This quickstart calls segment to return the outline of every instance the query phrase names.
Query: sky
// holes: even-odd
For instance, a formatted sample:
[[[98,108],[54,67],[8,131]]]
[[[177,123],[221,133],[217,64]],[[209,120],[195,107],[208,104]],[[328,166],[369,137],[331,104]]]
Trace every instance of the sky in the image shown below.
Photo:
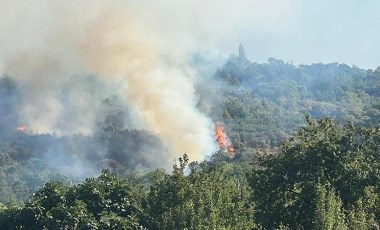
[[[170,0],[157,1],[147,0],[135,1],[158,23],[157,27],[164,33],[163,37],[176,46],[190,46],[192,50],[201,49],[226,55],[237,52],[238,45],[242,43],[246,50],[246,55],[251,61],[264,62],[270,57],[281,59],[296,64],[323,63],[338,62],[356,66],[367,69],[373,69],[380,65],[380,23],[380,1],[374,0],[239,0],[232,1],[228,0],[184,0],[180,1]]]
[[[110,6],[117,6],[128,14],[128,10],[133,8],[134,15],[148,31],[154,35],[155,45],[159,44],[175,57],[183,55],[187,55],[200,50],[227,56],[232,53],[236,53],[240,42],[245,46],[247,58],[255,62],[264,62],[270,57],[281,59],[298,64],[342,62],[364,68],[375,68],[380,65],[380,23],[380,1],[374,0],[237,0],[180,0],[113,0],[108,2],[84,0],[79,3],[72,0],[65,1],[53,0],[35,0],[33,5],[27,2],[18,0],[0,0],[0,31],[7,31],[9,40],[0,39],[5,51],[9,47],[15,48],[7,43],[14,43],[14,37],[19,37],[19,42],[21,46],[25,44],[29,45],[29,41],[49,33],[56,27],[54,23],[56,15],[75,15],[79,12],[85,15]],[[30,34],[37,35],[31,39]],[[16,26],[20,28],[11,28]]]
[[[305,64],[322,62],[327,63],[333,62],[344,63],[366,69],[374,69],[380,65],[380,13],[380,1],[370,0],[334,0],[330,1],[322,0],[306,0],[304,1],[288,1],[285,8],[282,6],[272,9],[278,13],[278,17],[273,21],[264,22],[259,28],[251,27],[247,25],[239,31],[240,37],[239,38],[245,47],[247,57],[252,61],[262,62],[267,60],[268,57],[273,57],[297,64]]]

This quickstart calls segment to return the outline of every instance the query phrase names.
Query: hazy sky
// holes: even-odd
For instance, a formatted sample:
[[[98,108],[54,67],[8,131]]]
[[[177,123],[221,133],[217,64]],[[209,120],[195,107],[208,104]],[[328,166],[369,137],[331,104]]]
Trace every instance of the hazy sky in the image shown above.
[[[162,37],[175,44],[182,45],[192,43],[193,47],[221,52],[227,55],[232,52],[236,53],[240,41],[245,46],[247,57],[253,61],[261,62],[265,61],[270,57],[278,58],[298,64],[302,63],[329,62],[343,62],[363,68],[375,68],[380,65],[380,1],[376,0],[238,0],[231,1],[227,0],[164,0],[160,1],[144,0],[131,0],[136,2],[158,23],[158,27],[164,35]]]
[[[32,5],[28,1],[17,0],[0,0],[0,31],[6,38],[0,37],[0,50],[5,56],[8,52],[15,52],[14,39],[18,38],[18,45],[17,49],[22,50],[24,46],[30,45],[31,41],[38,40],[57,28],[57,15],[76,15],[79,11],[83,14],[87,15],[98,10],[112,6],[118,7],[128,15],[132,9],[134,16],[145,29],[154,34],[155,42],[162,47],[167,47],[167,53],[180,53],[187,54],[199,49],[227,55],[237,52],[237,48],[240,42],[245,46],[247,56],[251,61],[264,62],[270,57],[278,58],[298,64],[302,63],[329,62],[343,62],[363,68],[375,68],[380,65],[380,0],[374,0],[233,0],[129,0],[96,1],[86,0],[79,1],[69,0],[64,1],[56,0],[34,0]],[[74,17],[72,25],[76,27]]]
[[[246,50],[246,54],[250,60],[259,62],[266,61],[268,57],[273,57],[282,59],[286,61],[291,61],[296,64],[321,62],[325,63],[330,62],[342,62],[364,68],[375,68],[380,65],[380,1],[374,0],[307,0],[302,1],[287,1],[287,7],[280,6],[272,9],[280,15],[275,21],[262,22],[260,28],[254,27],[250,28],[245,22],[245,28],[239,28],[239,38],[244,45]]]

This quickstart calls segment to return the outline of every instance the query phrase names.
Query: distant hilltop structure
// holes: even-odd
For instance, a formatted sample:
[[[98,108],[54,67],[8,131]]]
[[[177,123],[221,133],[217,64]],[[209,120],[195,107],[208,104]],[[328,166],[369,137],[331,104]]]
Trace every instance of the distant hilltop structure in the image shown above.
[[[248,66],[249,66],[250,62],[246,57],[245,49],[244,48],[242,44],[240,42],[239,49],[238,47],[239,53],[237,59],[236,59],[235,59],[240,67],[240,68],[244,68]],[[236,58],[236,56],[234,57]]]
[[[242,44],[240,42],[239,49],[239,57],[238,55],[239,59],[245,59],[246,58],[245,55],[245,50]]]
[[[242,44],[240,42],[238,49],[238,55],[234,54],[231,54],[229,58],[229,62],[231,62],[237,64],[238,67],[243,69],[249,66],[251,63],[246,57],[246,53],[244,48]]]

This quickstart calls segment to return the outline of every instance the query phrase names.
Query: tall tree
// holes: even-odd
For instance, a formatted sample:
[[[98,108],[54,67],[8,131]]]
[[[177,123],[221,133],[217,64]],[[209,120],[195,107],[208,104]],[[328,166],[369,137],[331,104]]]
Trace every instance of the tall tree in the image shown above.
[[[250,175],[250,184],[253,190],[253,198],[257,205],[256,212],[257,220],[264,223],[265,227],[270,228],[278,226],[281,222],[288,224],[293,228],[301,226],[310,229],[312,225],[317,198],[317,184],[330,185],[335,188],[343,203],[343,207],[347,209],[356,203],[358,199],[364,195],[366,188],[372,186],[376,192],[380,192],[380,128],[373,128],[357,127],[350,123],[343,125],[334,122],[328,118],[317,120],[307,117],[307,126],[302,128],[282,145],[281,153],[277,156],[271,155],[262,157],[255,169]]]
[[[342,202],[339,197],[335,195],[335,190],[331,188],[328,189],[324,186],[318,186],[317,191],[317,200],[315,213],[314,220],[314,230],[347,230],[348,228],[346,223],[344,210],[342,206]]]
[[[148,229],[255,229],[257,226],[253,221],[254,214],[252,205],[249,200],[250,192],[246,184],[231,177],[227,176],[230,169],[226,166],[218,168],[210,167],[205,163],[197,164],[192,164],[189,175],[185,177],[184,172],[187,160],[186,155],[174,169],[172,175],[158,173],[155,178],[149,194],[147,205],[147,213],[150,217],[148,225]]]

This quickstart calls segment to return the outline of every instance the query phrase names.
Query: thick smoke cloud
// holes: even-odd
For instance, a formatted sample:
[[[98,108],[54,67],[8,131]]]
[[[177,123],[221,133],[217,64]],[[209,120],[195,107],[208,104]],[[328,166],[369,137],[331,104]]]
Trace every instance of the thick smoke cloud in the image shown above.
[[[168,146],[174,158],[186,151],[193,160],[201,160],[204,154],[213,152],[215,148],[212,131],[213,122],[196,109],[197,100],[193,85],[196,72],[190,68],[181,52],[168,55],[165,49],[159,43],[160,37],[148,28],[138,6],[117,1],[92,1],[85,4],[73,2],[64,3],[56,1],[38,1],[33,5],[21,2],[1,1],[2,17],[0,28],[0,33],[5,34],[1,39],[0,57],[1,71],[17,78],[23,93],[23,100],[20,112],[20,118],[33,133],[54,133],[58,135],[65,135],[77,133],[92,134],[100,99],[109,94],[118,94],[132,107],[141,123],[136,125],[153,131],[161,138],[162,142]],[[95,80],[83,80],[88,73],[96,76]]]
[[[204,84],[204,77],[188,64],[196,49],[206,49],[219,48],[232,42],[234,47],[238,41],[232,30],[245,27],[258,28],[263,21],[269,23],[288,14],[288,2],[240,0],[231,5],[227,2],[203,1],[156,1],[148,0],[110,1],[92,0],[79,1],[37,0],[32,2],[8,0],[0,0],[0,72],[15,77],[22,93],[22,102],[18,113],[19,121],[27,125],[29,132],[38,133],[53,133],[59,136],[70,135],[78,133],[89,135],[93,134],[98,112],[101,108],[101,100],[111,95],[118,97],[130,111],[129,128],[142,128],[150,130],[157,135],[168,148],[174,158],[185,152],[190,155],[190,160],[200,160],[217,149],[213,134],[214,123],[197,109],[198,97],[194,86]]]

